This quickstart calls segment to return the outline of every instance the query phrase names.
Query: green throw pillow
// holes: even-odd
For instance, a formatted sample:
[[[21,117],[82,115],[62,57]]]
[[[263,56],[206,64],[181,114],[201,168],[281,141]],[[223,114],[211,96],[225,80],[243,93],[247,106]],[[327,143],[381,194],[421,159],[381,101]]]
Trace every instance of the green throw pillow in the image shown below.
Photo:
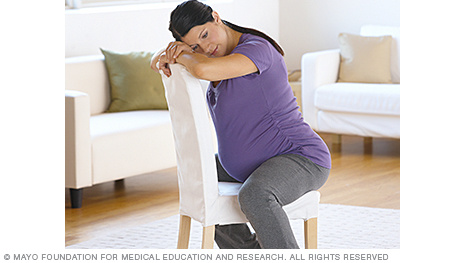
[[[153,53],[149,52],[138,52],[118,53],[101,49],[104,56],[109,78],[111,91],[111,102],[107,112],[116,112],[138,110],[168,109],[166,100],[164,87],[159,73],[154,71],[150,67],[150,63]]]

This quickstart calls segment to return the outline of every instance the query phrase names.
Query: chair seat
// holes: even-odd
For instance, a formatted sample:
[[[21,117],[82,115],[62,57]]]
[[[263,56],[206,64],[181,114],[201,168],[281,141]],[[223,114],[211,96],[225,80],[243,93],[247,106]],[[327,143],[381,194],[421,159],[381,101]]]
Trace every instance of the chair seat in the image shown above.
[[[295,201],[283,207],[287,214],[290,219],[301,219],[306,220],[312,218],[318,217],[318,208],[320,197],[320,193],[317,191],[310,191],[299,198]],[[225,210],[231,210],[233,209],[239,211],[240,209],[237,199],[238,193],[242,185],[241,183],[225,182],[219,182],[218,186],[220,198],[218,199],[220,202],[219,209],[223,209],[223,213],[230,214],[234,214],[231,212],[225,212]],[[247,220],[242,217],[239,220],[243,222],[247,222]],[[239,213],[242,215],[244,213]]]
[[[220,196],[237,196],[242,185],[242,183],[228,182],[218,182],[218,191]]]

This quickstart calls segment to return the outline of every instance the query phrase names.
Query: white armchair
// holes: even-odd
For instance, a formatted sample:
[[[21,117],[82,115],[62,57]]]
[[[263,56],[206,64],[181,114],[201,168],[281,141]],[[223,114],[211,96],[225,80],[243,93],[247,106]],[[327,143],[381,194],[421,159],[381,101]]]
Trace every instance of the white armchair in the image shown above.
[[[103,56],[87,56],[81,57],[67,58],[65,62],[65,187],[70,189],[72,208],[80,208],[83,188],[92,186],[96,184],[118,180],[137,175],[149,173],[176,166],[176,159],[169,110],[144,110],[110,113],[105,112],[110,102],[110,85]]]
[[[302,73],[302,107],[304,119],[315,131],[339,134],[357,135],[365,137],[381,137],[400,138],[400,103],[399,50],[399,27],[377,26],[362,26],[361,31],[361,36],[373,36],[392,35],[391,59],[392,83],[388,84],[337,82],[340,64],[340,50],[338,49],[307,53],[303,55],[301,67]]]

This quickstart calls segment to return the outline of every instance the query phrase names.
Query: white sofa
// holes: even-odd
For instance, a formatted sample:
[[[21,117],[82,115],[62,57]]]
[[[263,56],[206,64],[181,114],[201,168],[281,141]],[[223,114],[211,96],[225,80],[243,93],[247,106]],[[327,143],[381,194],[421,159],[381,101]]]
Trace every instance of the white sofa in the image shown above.
[[[399,59],[400,55],[399,48],[399,27],[379,26],[367,25],[362,27],[360,35],[365,36],[373,36],[392,35],[391,59],[392,79],[393,84],[353,83],[337,82],[340,64],[340,49],[335,49],[303,54],[301,67],[302,73],[302,106],[304,119],[316,131],[329,133],[355,135],[366,137],[379,137],[400,138],[400,88]]]
[[[176,166],[176,156],[169,111],[165,110],[147,110],[110,113],[105,113],[110,103],[110,87],[106,68],[103,56],[87,56],[83,57],[66,58],[65,67],[65,187],[70,189],[72,204],[73,208],[81,207],[82,189],[97,184],[126,178],[131,176],[149,173]]]

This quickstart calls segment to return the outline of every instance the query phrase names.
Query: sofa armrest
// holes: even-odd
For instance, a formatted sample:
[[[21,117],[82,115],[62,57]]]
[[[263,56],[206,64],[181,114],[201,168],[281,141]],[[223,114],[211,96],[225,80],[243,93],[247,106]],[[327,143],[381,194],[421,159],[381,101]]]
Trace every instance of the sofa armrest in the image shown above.
[[[91,161],[91,148],[90,123],[90,98],[86,93],[78,91],[65,90],[65,187],[77,189],[93,185],[92,184]]]
[[[92,55],[90,56],[85,56],[65,58],[65,90],[71,90],[83,92],[89,95],[90,99],[90,110],[92,115],[100,114],[106,111],[111,101],[110,83],[109,82],[108,74],[103,55]]]
[[[340,56],[339,49],[332,49],[334,50],[329,50],[307,53],[302,56],[301,66],[302,76],[301,90],[302,102],[302,108],[305,121],[314,129],[318,127],[316,122],[317,118],[317,110],[315,106],[315,91],[320,86],[333,83],[337,81],[340,61]]]

